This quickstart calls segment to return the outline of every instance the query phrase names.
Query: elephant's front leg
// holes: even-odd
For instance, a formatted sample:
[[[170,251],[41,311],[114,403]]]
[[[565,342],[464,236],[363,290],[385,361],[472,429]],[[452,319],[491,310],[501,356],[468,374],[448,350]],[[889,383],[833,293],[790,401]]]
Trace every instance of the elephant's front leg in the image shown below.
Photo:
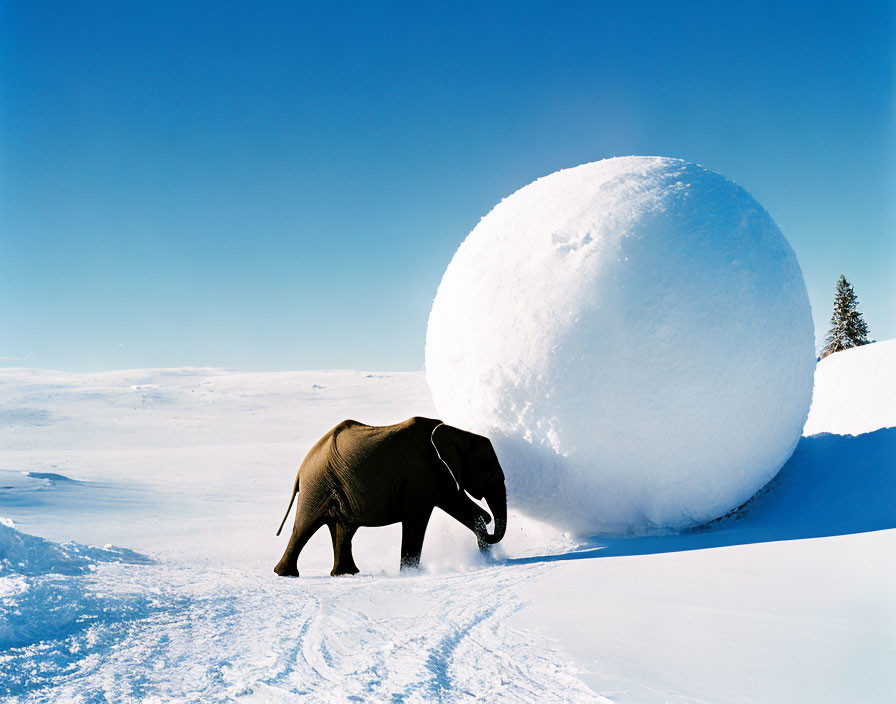
[[[433,508],[429,508],[426,512],[421,512],[410,516],[406,516],[402,522],[402,536],[400,569],[404,570],[419,567],[420,559],[427,525]]]
[[[351,540],[358,527],[349,526],[343,523],[334,521],[328,524],[330,531],[333,545],[334,557],[334,565],[330,576],[351,575],[357,574],[359,570],[353,559]]]

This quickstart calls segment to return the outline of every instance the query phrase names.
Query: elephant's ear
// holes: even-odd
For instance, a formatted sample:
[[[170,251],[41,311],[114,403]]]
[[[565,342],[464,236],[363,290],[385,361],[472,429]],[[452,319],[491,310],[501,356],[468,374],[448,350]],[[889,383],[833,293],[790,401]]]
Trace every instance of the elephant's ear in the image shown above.
[[[461,457],[469,442],[468,434],[454,427],[442,423],[435,427],[431,435],[431,441],[439,458],[448,470],[460,492],[462,485],[462,466]]]

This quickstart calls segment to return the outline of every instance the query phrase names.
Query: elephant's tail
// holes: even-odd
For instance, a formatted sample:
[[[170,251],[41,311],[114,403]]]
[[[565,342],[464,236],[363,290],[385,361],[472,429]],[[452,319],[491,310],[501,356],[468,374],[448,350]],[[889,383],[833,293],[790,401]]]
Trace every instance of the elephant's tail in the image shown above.
[[[277,531],[276,535],[279,536],[290,512],[296,496],[298,492],[299,488],[299,475],[297,474],[293,489],[292,495],[285,515]]]

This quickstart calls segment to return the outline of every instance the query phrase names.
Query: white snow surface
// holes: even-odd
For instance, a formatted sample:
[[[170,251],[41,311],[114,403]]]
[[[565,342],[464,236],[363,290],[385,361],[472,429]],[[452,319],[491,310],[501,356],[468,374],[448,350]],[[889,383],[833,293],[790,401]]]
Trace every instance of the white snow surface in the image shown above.
[[[332,555],[326,530],[316,535],[301,554],[299,579],[277,578],[272,572],[287,537],[274,538],[299,460],[321,434],[345,416],[380,424],[433,412],[423,373],[377,374],[358,372],[241,373],[209,369],[141,370],[88,374],[0,368],[0,517],[0,611],[0,701],[17,702],[889,702],[896,691],[896,566],[896,428],[887,427],[896,407],[894,394],[872,396],[873,407],[828,402],[827,368],[865,387],[896,382],[896,345],[887,341],[822,361],[812,418],[818,435],[806,436],[775,480],[744,508],[701,529],[662,536],[574,541],[550,526],[511,511],[507,536],[489,562],[480,557],[471,534],[437,511],[429,528],[419,575],[398,575],[398,527],[359,530],[354,553],[362,574],[349,578],[328,578]],[[835,435],[834,428],[862,418],[862,433]]]
[[[767,212],[743,189],[714,172],[677,159],[627,156],[586,164],[542,177],[500,202],[469,234],[448,266],[433,304],[426,337],[426,377],[443,420],[491,436],[508,477],[509,493],[516,507],[582,534],[645,532],[696,525],[717,517],[744,502],[775,475],[794,450],[810,406],[814,364],[814,333],[807,291],[793,251]]]
[[[850,349],[830,355],[819,362],[815,377],[816,391],[804,431],[808,435],[823,432],[856,435],[869,432],[882,427],[896,427],[896,367],[896,339]]]

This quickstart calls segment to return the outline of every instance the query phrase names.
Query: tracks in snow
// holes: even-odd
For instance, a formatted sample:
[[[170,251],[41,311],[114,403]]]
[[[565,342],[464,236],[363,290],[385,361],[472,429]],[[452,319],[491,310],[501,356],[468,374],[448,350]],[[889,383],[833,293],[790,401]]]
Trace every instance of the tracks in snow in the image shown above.
[[[316,593],[317,607],[304,638],[304,645],[277,683],[267,680],[265,685],[282,687],[282,692],[305,692],[315,701],[460,702],[477,700],[519,702],[601,701],[575,678],[573,669],[563,666],[559,653],[511,628],[507,619],[523,605],[516,599],[514,585],[522,580],[535,578],[543,566],[519,570],[496,567],[463,574],[332,581],[319,587],[319,581],[306,588]]]
[[[588,702],[603,701],[577,679],[575,670],[547,640],[514,629],[509,620],[522,606],[515,589],[553,567],[541,564],[515,567],[495,566],[471,572],[404,577],[304,578],[292,580],[234,572],[205,573],[197,581],[195,568],[112,566],[86,578],[92,591],[101,592],[113,609],[118,600],[151,594],[138,618],[124,617],[120,622],[84,629],[54,647],[70,655],[44,672],[43,689],[18,692],[27,701],[141,701],[157,697],[164,701],[381,702]],[[30,655],[22,648],[0,663],[0,672],[36,655],[33,645]]]

